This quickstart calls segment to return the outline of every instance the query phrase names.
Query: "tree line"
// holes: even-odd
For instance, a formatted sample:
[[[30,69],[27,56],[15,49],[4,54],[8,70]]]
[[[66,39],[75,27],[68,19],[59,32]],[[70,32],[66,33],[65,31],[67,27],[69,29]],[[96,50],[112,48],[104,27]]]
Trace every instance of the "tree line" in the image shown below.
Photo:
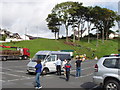
[[[64,2],[59,4],[58,4],[53,8],[51,12],[46,19],[48,28],[55,34],[55,39],[58,38],[59,38],[60,28],[60,27],[64,26],[65,27],[66,35],[66,41],[68,41],[69,26],[73,31],[73,41],[74,43],[76,39],[75,36],[75,30],[76,28],[78,32],[78,36],[77,40],[80,41],[82,38],[82,34],[85,29],[89,30],[88,31],[88,44],[90,41],[90,31],[95,30],[96,30],[97,38],[98,40],[98,36],[102,39],[103,43],[105,39],[107,40],[109,35],[111,31],[110,28],[113,28],[111,27],[115,26],[115,21],[120,22],[120,15],[117,15],[117,13],[109,9],[100,7],[101,6],[94,6],[96,7],[89,6],[87,7],[83,6],[83,3],[75,2]],[[86,28],[86,24],[87,22],[87,26]],[[95,26],[92,26],[93,25]]]

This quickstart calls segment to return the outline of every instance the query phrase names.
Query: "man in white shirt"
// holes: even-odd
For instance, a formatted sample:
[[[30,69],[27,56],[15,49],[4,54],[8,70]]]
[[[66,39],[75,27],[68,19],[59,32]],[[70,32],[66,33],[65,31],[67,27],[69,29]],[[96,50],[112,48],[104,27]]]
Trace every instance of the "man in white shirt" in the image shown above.
[[[61,69],[62,61],[58,58],[56,62],[56,65],[57,75],[61,75]]]

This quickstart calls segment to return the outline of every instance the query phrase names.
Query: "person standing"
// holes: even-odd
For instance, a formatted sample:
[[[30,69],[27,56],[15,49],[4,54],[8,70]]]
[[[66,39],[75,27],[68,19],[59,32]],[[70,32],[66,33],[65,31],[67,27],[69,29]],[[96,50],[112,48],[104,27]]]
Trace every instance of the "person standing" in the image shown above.
[[[56,65],[57,75],[61,75],[61,69],[62,61],[58,58],[56,62]]]
[[[63,62],[62,66],[63,66],[64,71],[64,75],[66,75],[65,67],[64,67],[67,62],[66,58]]]
[[[35,66],[36,72],[35,83],[36,81],[36,87],[34,88],[38,89],[42,88],[41,84],[40,83],[40,76],[42,68],[41,61],[42,60],[37,60],[37,65]]]
[[[76,60],[75,64],[76,66],[76,77],[80,77],[81,75],[81,66],[82,58],[78,57],[77,59],[79,60]]]
[[[70,73],[71,63],[70,65],[69,60],[67,60],[67,62],[64,67],[66,72],[66,81],[69,81]]]

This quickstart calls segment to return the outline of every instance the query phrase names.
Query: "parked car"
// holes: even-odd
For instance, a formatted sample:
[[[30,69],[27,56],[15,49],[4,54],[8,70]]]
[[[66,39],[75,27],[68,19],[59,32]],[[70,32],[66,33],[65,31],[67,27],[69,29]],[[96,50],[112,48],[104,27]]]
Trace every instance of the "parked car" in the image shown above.
[[[96,84],[98,84],[102,86],[102,88],[104,88],[106,90],[120,90],[120,59],[119,55],[114,55],[116,56],[112,55],[107,55],[99,59],[96,65],[95,64],[95,69],[93,78],[93,82]]]
[[[36,60],[40,59],[41,61],[42,66],[43,66],[42,70],[42,74],[47,74],[49,72],[56,72],[56,64],[57,58],[58,58],[63,61],[63,60],[67,59],[65,60],[70,60],[71,58],[70,53],[68,52],[54,51],[38,51],[30,61],[27,65],[27,69],[28,73],[35,73],[35,67],[37,63],[36,64]]]

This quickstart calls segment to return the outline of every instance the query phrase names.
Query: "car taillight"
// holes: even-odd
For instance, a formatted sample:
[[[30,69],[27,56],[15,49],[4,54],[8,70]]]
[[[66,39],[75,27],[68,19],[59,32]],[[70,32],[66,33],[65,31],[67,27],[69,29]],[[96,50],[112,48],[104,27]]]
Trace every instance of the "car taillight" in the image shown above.
[[[98,65],[96,63],[94,68],[95,72],[98,72]]]

